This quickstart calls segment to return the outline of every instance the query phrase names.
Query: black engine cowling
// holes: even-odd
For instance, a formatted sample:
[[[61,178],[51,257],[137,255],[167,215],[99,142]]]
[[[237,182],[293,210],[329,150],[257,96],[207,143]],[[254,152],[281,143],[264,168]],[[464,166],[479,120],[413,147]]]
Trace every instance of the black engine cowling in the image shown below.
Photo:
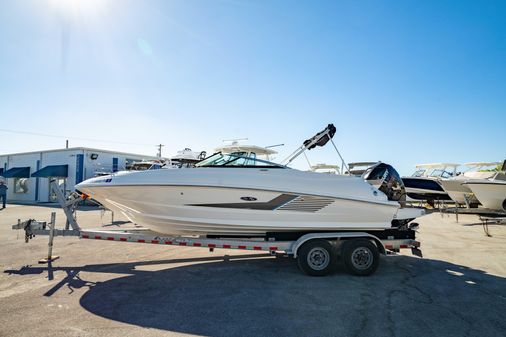
[[[406,198],[406,193],[404,184],[398,172],[390,165],[383,163],[379,163],[367,169],[362,176],[362,178],[372,185],[374,186],[387,195],[388,200],[397,201],[403,205],[405,204]]]

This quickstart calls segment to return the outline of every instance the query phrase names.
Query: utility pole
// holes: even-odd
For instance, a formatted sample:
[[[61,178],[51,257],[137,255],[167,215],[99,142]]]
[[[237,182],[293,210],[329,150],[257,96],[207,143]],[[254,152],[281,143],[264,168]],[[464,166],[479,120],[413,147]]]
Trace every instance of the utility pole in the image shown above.
[[[157,144],[158,150],[157,157],[161,158],[162,157],[161,152],[162,154],[162,147],[164,146],[163,144],[159,144],[158,146]]]

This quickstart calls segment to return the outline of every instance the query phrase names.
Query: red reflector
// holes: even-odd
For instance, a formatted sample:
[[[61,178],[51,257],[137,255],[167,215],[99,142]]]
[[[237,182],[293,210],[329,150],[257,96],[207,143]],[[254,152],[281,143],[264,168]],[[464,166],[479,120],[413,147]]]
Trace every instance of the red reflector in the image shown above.
[[[181,246],[185,246],[188,244],[185,242],[180,242],[179,245]]]
[[[393,249],[393,245],[385,245],[385,248],[388,249]]]
[[[208,247],[210,248],[214,248],[217,246],[214,244],[208,244]]]
[[[97,239],[101,239],[101,236],[96,236],[93,238]]]
[[[173,243],[170,241],[166,241],[165,244],[170,245]]]
[[[115,239],[112,237],[107,237],[107,240],[113,241]]]
[[[125,238],[121,238],[118,240],[123,241],[124,241],[124,242],[128,240]]]
[[[238,249],[246,249],[246,246],[238,246]]]
[[[408,245],[400,245],[400,248],[408,248]]]
[[[152,240],[151,243],[153,244],[157,244],[160,242],[156,240]]]
[[[254,246],[253,249],[256,250],[261,250],[262,248],[258,246]]]
[[[274,251],[278,250],[278,247],[272,246],[274,247],[269,247],[269,250]]]
[[[231,248],[231,245],[225,245],[224,243],[223,248]]]
[[[82,235],[82,238],[87,239],[89,238],[89,235]]]
[[[201,243],[193,243],[193,246],[198,247],[202,246],[201,245]]]
[[[145,243],[145,241],[146,240],[140,239],[136,242],[141,243]]]

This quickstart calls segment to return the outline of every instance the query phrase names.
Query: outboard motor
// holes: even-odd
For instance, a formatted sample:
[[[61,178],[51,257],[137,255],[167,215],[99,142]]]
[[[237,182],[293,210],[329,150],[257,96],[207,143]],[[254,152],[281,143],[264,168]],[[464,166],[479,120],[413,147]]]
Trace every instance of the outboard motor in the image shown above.
[[[401,178],[397,171],[390,165],[381,162],[367,169],[362,176],[363,179],[384,193],[385,193],[389,200],[398,202],[404,207],[406,200],[406,194],[405,187]]]

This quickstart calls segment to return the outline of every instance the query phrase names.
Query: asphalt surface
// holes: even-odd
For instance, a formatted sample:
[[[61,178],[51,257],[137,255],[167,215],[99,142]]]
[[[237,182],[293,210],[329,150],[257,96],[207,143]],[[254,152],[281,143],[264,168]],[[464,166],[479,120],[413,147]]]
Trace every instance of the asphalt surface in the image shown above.
[[[205,249],[87,240],[68,237],[55,238],[54,254],[62,256],[49,267],[36,263],[47,253],[47,237],[38,237],[25,245],[22,233],[10,229],[18,218],[48,220],[51,211],[57,211],[59,224],[63,225],[63,214],[58,208],[10,205],[0,213],[0,336],[152,336],[177,335],[234,336],[506,336],[506,225],[489,225],[490,237],[485,235],[481,225],[475,216],[461,216],[457,224],[453,216],[429,215],[420,219],[419,239],[422,243],[423,259],[411,256],[409,251],[397,256],[382,257],[378,271],[370,277],[349,276],[340,267],[334,275],[324,277],[310,277],[302,274],[293,259],[231,250],[216,250],[212,253]],[[102,218],[99,210],[89,208],[78,212],[78,222],[85,228],[132,226],[121,219],[111,226],[108,213]]]

